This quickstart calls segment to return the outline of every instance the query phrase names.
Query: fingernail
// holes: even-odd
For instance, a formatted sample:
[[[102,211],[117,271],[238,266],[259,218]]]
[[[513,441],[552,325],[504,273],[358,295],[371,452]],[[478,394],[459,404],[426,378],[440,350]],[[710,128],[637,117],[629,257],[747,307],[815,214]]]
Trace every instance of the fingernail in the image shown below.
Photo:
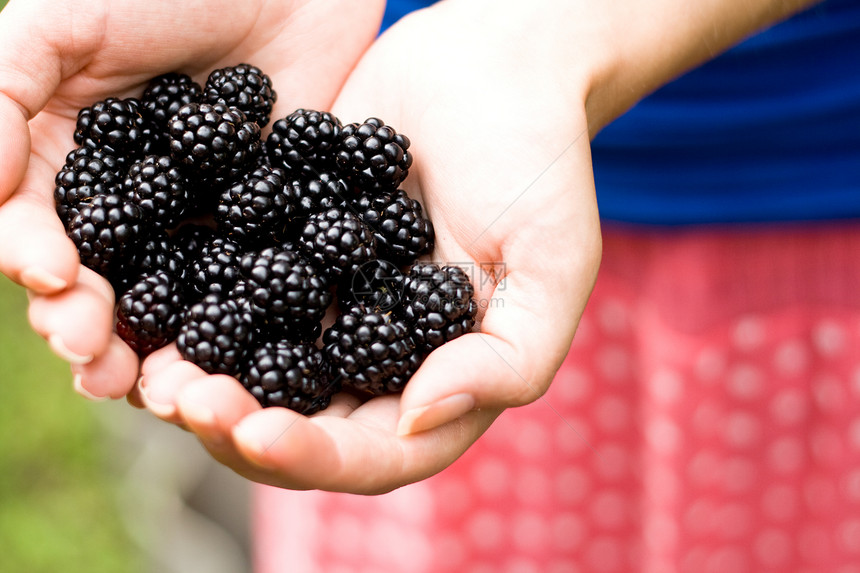
[[[48,338],[49,346],[55,354],[71,364],[82,365],[90,363],[93,359],[93,355],[80,355],[70,350],[59,335],[55,334],[51,334]]]
[[[430,405],[409,410],[400,417],[397,428],[397,435],[403,436],[435,428],[456,419],[475,408],[475,400],[471,395],[463,393],[453,395],[442,399]]]
[[[39,267],[29,267],[20,272],[20,281],[26,287],[41,293],[51,293],[61,291],[69,285],[66,281],[53,275],[44,269]]]
[[[76,392],[85,398],[92,401],[96,402],[100,402],[108,400],[108,397],[104,396],[97,396],[93,394],[89,391],[83,386],[83,378],[82,374],[78,373],[74,375],[73,385]]]
[[[161,418],[171,418],[176,412],[176,408],[175,404],[167,404],[153,400],[150,396],[148,392],[149,389],[145,383],[145,378],[141,376],[138,383],[139,385],[139,390],[142,400],[146,406],[152,413]]]

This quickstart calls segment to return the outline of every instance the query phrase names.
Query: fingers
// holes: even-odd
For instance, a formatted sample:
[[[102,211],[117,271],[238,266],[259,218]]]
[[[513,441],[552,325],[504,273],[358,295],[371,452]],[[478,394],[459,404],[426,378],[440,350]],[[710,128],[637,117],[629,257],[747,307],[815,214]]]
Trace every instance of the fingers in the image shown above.
[[[236,379],[225,375],[211,375],[189,380],[174,388],[173,397],[180,422],[184,427],[195,433],[202,444],[216,460],[248,479],[261,483],[273,484],[276,479],[270,471],[262,469],[244,457],[236,447],[232,435],[234,427],[248,414],[259,411],[261,407],[254,397],[244,389]]]
[[[46,295],[32,294],[28,314],[32,328],[47,340],[50,348],[59,356],[71,364],[75,388],[78,393],[91,400],[100,400],[123,397],[131,391],[138,376],[139,362],[138,356],[112,331],[114,312],[114,292],[105,280],[89,269],[81,267],[77,282],[71,287],[56,294]]]
[[[105,351],[86,364],[73,364],[74,386],[77,392],[86,398],[97,401],[108,399],[117,399],[127,395],[133,388],[138,377],[139,359],[135,352],[117,336],[113,334]]]
[[[54,352],[69,363],[81,365],[91,363],[95,357],[105,354],[112,341],[113,313],[114,305],[113,294],[105,280],[88,269],[82,268],[78,281],[71,287],[54,295],[36,295],[32,297],[29,309],[29,320],[34,330],[46,339]]]
[[[293,489],[320,489],[367,494],[381,493],[435,474],[451,463],[474,442],[498,414],[498,410],[473,411],[454,422],[416,436],[398,437],[394,433],[399,413],[398,396],[376,398],[359,406],[358,398],[343,394],[337,395],[329,408],[309,418],[284,408],[262,408],[235,378],[222,375],[192,377],[191,371],[173,362],[150,374],[152,392],[162,399],[171,394],[177,410],[170,419],[192,430],[215,459],[242,475],[257,482]]]
[[[27,120],[26,111],[4,94],[0,94],[0,125],[4,126],[3,135],[0,139],[0,206],[6,201],[21,182],[27,167],[30,149],[30,135]]]
[[[147,357],[141,365],[141,375],[137,382],[132,388],[127,396],[127,401],[134,407],[141,409],[145,409],[147,405],[144,398],[142,387],[145,386],[145,378],[147,374],[151,374],[181,359],[181,358],[175,345],[171,344],[154,352]]]
[[[293,489],[317,488],[327,490],[366,494],[379,494],[433,475],[449,465],[483,433],[498,413],[487,410],[470,413],[454,423],[438,427],[434,431],[403,438],[394,434],[398,410],[397,397],[376,398],[360,408],[351,417],[317,416],[308,418],[282,408],[268,408],[246,416],[232,433],[236,446],[243,457],[269,475],[266,483]]]
[[[18,191],[0,207],[0,259],[0,272],[33,291],[40,294],[56,293],[76,282],[80,266],[76,248],[66,235],[61,222],[55,211],[51,194],[53,175],[52,170],[42,159],[34,158]]]
[[[138,384],[138,388],[142,402],[153,414],[166,421],[176,424],[184,424],[183,418],[177,410],[177,398],[182,389],[193,381],[207,376],[203,370],[190,362],[183,360],[176,349],[175,344],[158,351],[146,359],[142,366],[142,376]]]

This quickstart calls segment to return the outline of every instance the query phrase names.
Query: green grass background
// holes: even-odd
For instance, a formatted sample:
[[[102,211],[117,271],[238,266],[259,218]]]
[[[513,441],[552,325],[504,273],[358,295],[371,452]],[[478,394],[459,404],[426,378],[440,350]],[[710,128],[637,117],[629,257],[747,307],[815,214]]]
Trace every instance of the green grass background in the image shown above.
[[[106,440],[95,410],[103,404],[91,404],[73,392],[68,365],[52,355],[44,341],[31,330],[26,317],[27,299],[23,289],[0,274],[0,571],[11,573],[78,573],[135,573],[141,570],[142,562],[136,548],[122,527],[117,501],[120,479],[117,469],[108,461]],[[0,0],[0,11],[8,1]]]
[[[0,275],[0,449],[0,571],[41,573],[72,572],[139,572],[141,559],[121,524],[117,502],[121,476],[109,462],[107,443],[95,409],[104,405],[88,403],[73,391],[68,365],[51,354],[44,341],[29,328],[26,316],[26,296],[22,288]]]

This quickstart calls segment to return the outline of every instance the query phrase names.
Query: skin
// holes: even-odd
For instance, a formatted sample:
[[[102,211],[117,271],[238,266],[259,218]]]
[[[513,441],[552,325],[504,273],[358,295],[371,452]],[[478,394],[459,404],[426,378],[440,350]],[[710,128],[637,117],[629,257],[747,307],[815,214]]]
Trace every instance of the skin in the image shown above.
[[[96,5],[109,31],[102,35],[84,25],[57,39],[58,27],[28,14],[49,14],[60,2],[13,2],[0,18],[0,53],[23,56],[0,64],[0,118],[14,126],[0,142],[0,270],[34,291],[30,320],[56,351],[72,361],[78,387],[91,396],[127,397],[165,420],[193,431],[215,458],[251,480],[288,488],[379,494],[440,472],[466,450],[504,409],[540,400],[565,356],[596,277],[602,247],[589,148],[590,137],[644,95],[686,69],[718,53],[757,28],[796,11],[804,2],[712,0],[698,4],[694,12],[678,1],[630,2],[449,0],[405,18],[368,49],[378,19],[346,2],[256,2],[262,16],[242,15],[228,26],[215,17],[219,6],[209,1],[208,17],[193,19],[192,2],[142,14],[129,2]],[[300,106],[331,110],[347,123],[377,115],[412,139],[415,165],[403,187],[423,203],[437,230],[437,247],[430,259],[479,269],[476,298],[482,303],[479,329],[433,352],[402,394],[363,401],[343,393],[329,409],[309,418],[281,408],[262,409],[237,381],[225,376],[210,376],[181,359],[173,345],[154,353],[142,365],[109,330],[112,298],[101,280],[81,270],[50,204],[51,181],[70,144],[75,110],[107,95],[138,93],[147,77],[178,67],[199,76],[217,65],[247,60],[269,72],[281,97],[275,117]],[[183,14],[195,23],[161,51],[136,51],[128,30],[143,37]],[[21,21],[38,22],[37,50],[23,48],[27,32]],[[45,107],[29,124],[34,148],[25,174],[26,119]],[[368,29],[336,17],[352,9]],[[291,49],[298,35],[320,49]],[[47,70],[28,80],[27,69]]]

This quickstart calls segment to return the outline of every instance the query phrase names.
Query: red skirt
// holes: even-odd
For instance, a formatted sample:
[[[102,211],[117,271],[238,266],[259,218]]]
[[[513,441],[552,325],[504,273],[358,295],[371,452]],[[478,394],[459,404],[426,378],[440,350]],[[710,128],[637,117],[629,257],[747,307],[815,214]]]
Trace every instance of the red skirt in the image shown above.
[[[258,572],[640,572],[747,573],[818,571],[860,573],[860,224],[843,223],[673,230],[604,228],[604,256],[598,281],[568,356],[546,396],[531,405],[506,411],[482,438],[454,464],[437,476],[378,497],[258,488],[255,505],[256,564]]]

